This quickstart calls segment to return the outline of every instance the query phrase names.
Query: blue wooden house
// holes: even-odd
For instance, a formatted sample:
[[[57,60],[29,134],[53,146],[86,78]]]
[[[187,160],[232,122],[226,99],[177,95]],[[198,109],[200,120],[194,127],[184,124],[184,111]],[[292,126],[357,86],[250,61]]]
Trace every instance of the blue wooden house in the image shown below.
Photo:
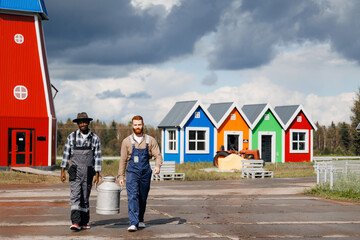
[[[176,103],[160,123],[158,126],[162,131],[162,153],[165,161],[175,161],[176,163],[193,162],[212,162],[216,152],[217,134],[214,120],[205,107],[199,101],[182,101]]]

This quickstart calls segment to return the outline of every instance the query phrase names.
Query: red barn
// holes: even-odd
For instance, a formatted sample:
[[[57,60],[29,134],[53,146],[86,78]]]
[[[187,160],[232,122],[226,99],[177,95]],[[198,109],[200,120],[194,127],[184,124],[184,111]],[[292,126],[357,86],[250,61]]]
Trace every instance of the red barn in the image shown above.
[[[285,134],[284,145],[284,155],[285,157],[283,162],[293,162],[312,161],[313,157],[313,131],[317,129],[315,125],[310,119],[308,114],[305,113],[305,111],[301,105],[292,105],[288,106],[278,106],[274,108],[276,112],[280,118],[284,125]]]
[[[50,167],[55,165],[56,155],[56,118],[47,63],[42,24],[42,20],[47,20],[47,14],[43,0],[0,0],[0,77],[1,81],[0,104],[0,167],[29,166],[39,166]]]

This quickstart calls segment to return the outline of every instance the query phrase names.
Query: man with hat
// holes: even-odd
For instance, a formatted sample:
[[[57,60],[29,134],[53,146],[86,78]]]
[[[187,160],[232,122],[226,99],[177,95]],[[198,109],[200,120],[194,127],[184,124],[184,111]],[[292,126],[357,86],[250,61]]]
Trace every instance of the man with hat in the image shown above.
[[[71,217],[72,224],[70,227],[71,230],[78,230],[90,228],[89,223],[90,216],[89,207],[89,198],[92,186],[92,183],[99,183],[99,174],[101,170],[102,159],[101,154],[101,145],[99,137],[91,131],[88,126],[92,118],[89,118],[86,112],[77,113],[77,118],[72,121],[78,124],[79,129],[69,135],[66,141],[61,166],[61,181],[65,182],[66,178],[65,169],[70,161],[70,166],[68,170],[69,175],[70,191]]]

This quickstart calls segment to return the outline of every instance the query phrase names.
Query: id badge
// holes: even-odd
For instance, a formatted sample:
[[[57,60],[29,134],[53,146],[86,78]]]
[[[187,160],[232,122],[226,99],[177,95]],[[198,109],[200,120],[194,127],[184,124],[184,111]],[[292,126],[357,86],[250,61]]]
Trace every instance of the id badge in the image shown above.
[[[134,162],[137,163],[139,162],[139,156],[134,156]]]

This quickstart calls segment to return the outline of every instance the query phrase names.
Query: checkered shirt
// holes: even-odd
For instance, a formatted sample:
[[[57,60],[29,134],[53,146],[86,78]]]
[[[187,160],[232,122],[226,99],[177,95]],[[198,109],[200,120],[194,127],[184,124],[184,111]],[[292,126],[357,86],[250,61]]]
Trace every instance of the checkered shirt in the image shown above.
[[[93,133],[89,130],[90,133],[87,138],[84,138],[78,129],[75,133],[77,134],[76,141],[76,145],[79,147],[85,147],[90,146],[90,136],[92,136],[92,149],[94,153],[95,165],[94,167],[96,172],[100,172],[101,170],[102,161],[101,148],[101,143],[99,137],[95,134]],[[74,136],[75,136],[73,131],[68,137],[65,144],[62,162],[61,163],[61,167],[64,168],[68,165],[69,161],[72,157],[73,156]]]

